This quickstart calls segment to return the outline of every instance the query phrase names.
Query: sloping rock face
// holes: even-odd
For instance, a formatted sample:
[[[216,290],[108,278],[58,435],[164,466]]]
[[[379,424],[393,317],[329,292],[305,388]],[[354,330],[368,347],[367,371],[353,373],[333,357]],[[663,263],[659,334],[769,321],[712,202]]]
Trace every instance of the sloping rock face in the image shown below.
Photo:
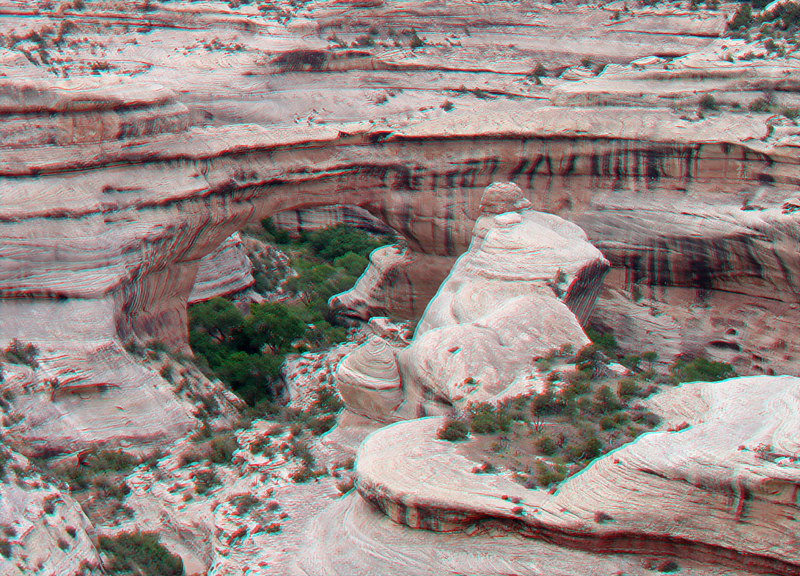
[[[336,372],[336,383],[350,411],[383,422],[462,410],[472,401],[496,401],[526,392],[541,384],[534,375],[533,360],[567,345],[576,350],[589,343],[576,313],[587,319],[609,266],[601,253],[588,242],[584,233],[576,226],[555,216],[533,212],[519,187],[511,183],[495,183],[485,189],[480,205],[483,216],[477,221],[469,251],[460,257],[420,320],[412,342],[391,342],[376,335],[345,357]]]
[[[32,469],[24,456],[8,451],[4,446],[0,446],[0,524],[2,528],[2,542],[9,547],[0,557],[0,572],[5,576],[55,576],[85,574],[90,575],[103,573],[101,559],[97,549],[97,536],[93,527],[80,506],[67,491],[48,482]]]
[[[518,534],[588,551],[666,555],[742,570],[776,574],[800,574],[800,558],[796,541],[795,495],[798,478],[797,398],[800,393],[800,379],[762,376],[711,383],[695,382],[652,397],[650,405],[666,417],[663,427],[594,461],[585,471],[567,480],[554,494],[539,490],[527,490],[501,476],[473,474],[476,463],[459,454],[454,444],[434,439],[443,419],[435,418],[399,423],[374,432],[361,446],[357,460],[359,496],[375,504],[397,523],[443,532],[464,530],[482,518],[497,518]]]
[[[255,282],[252,272],[252,264],[248,258],[245,246],[237,232],[227,239],[212,253],[203,258],[200,263],[194,285],[188,299],[189,305],[219,296],[230,295],[245,291],[253,286]]]
[[[443,399],[444,403],[462,408],[472,401],[498,400],[502,397],[522,393],[533,378],[532,367],[534,359],[567,345],[577,350],[589,343],[579,323],[589,316],[609,264],[578,227],[558,217],[529,210],[505,211],[529,204],[515,184],[498,183],[487,188],[480,205],[484,215],[477,220],[470,250],[459,259],[419,322],[413,343],[398,354],[398,362],[407,398],[402,413],[420,415],[438,411],[436,405]]]

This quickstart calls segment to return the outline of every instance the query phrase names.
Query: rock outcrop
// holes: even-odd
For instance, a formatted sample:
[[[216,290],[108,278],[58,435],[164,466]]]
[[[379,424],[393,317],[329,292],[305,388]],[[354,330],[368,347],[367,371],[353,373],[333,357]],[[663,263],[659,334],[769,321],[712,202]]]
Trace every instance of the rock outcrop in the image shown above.
[[[223,242],[214,252],[208,255],[201,260],[194,285],[188,299],[189,305],[219,296],[234,295],[252,288],[255,282],[252,272],[252,265],[247,255],[247,251],[238,233],[236,233]]]
[[[797,397],[800,385],[798,378],[762,376],[711,383],[695,382],[652,397],[648,403],[666,418],[661,428],[594,461],[587,469],[567,480],[555,493],[525,489],[503,476],[475,474],[476,463],[458,453],[454,443],[434,439],[443,419],[433,418],[400,423],[378,430],[362,444],[357,461],[359,495],[380,508],[395,522],[438,532],[469,531],[471,525],[486,518],[498,519],[518,534],[592,552],[667,555],[744,570],[782,574],[800,574],[800,559],[795,538],[794,495],[798,481]]]
[[[0,572],[5,576],[55,576],[85,574],[89,575],[102,573],[100,556],[96,547],[98,543],[94,528],[78,504],[67,491],[47,481],[31,467],[26,457],[8,450],[4,445],[0,445],[0,542],[4,548],[0,556]]]
[[[398,365],[403,378],[406,401],[401,411],[406,416],[437,412],[440,401],[463,409],[469,402],[501,399],[525,392],[535,378],[532,367],[534,360],[564,346],[577,350],[589,343],[580,325],[588,317],[609,266],[603,255],[587,241],[585,234],[576,226],[555,216],[524,209],[529,203],[515,184],[499,183],[488,186],[481,202],[482,217],[478,219],[469,251],[460,257],[420,321],[413,342],[398,354]]]
[[[344,358],[336,373],[336,383],[350,411],[382,422],[464,409],[470,402],[499,400],[529,391],[537,386],[532,361],[566,345],[576,350],[589,343],[579,322],[588,318],[609,264],[578,227],[555,216],[533,212],[519,187],[510,183],[494,183],[485,190],[469,251],[460,257],[421,318],[411,343],[392,343],[375,336]]]

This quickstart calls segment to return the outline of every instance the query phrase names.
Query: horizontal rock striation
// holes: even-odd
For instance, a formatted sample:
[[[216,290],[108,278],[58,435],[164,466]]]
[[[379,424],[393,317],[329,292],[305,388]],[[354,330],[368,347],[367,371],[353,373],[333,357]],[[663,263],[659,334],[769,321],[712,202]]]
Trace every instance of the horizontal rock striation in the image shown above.
[[[418,324],[413,343],[397,355],[407,398],[402,413],[420,415],[438,411],[437,404],[451,404],[462,410],[470,401],[495,400],[521,393],[534,377],[530,369],[535,359],[567,345],[576,350],[589,343],[579,323],[588,317],[609,266],[600,252],[589,243],[580,228],[555,216],[524,209],[529,203],[515,184],[495,183],[486,189],[481,203],[483,214],[477,221],[469,251],[459,258]],[[505,211],[520,206],[521,211]]]
[[[223,242],[215,251],[202,259],[199,266],[193,287],[188,299],[189,305],[219,296],[230,295],[241,292],[253,287],[255,280],[252,274],[252,265],[248,257],[246,248],[237,232]]]
[[[507,573],[528,576],[601,576],[618,572],[635,576],[650,576],[657,572],[645,565],[640,555],[602,554],[560,546],[545,539],[535,539],[524,537],[503,522],[489,520],[476,523],[462,532],[442,533],[415,529],[396,523],[375,506],[370,504],[356,493],[351,493],[331,505],[321,513],[307,537],[292,575],[325,574],[368,576],[375,573],[399,575],[437,575],[445,573],[463,573],[493,575]],[[680,561],[681,574],[715,576],[730,574],[729,568],[711,563],[702,563],[683,557]],[[670,558],[654,554],[648,558],[653,566],[666,565]],[[759,571],[737,570],[744,576],[756,575]]]
[[[489,517],[511,522],[508,528],[528,537],[595,552],[666,554],[748,570],[778,574],[800,574],[796,542],[795,495],[798,483],[797,395],[800,383],[797,378],[761,376],[713,383],[691,383],[655,396],[648,402],[667,418],[662,428],[594,461],[585,471],[567,480],[554,494],[527,490],[499,475],[477,475],[469,471],[477,465],[458,453],[455,444],[434,439],[443,419],[435,418],[398,423],[375,432],[361,446],[357,461],[359,494],[385,512],[395,522],[436,531],[461,531],[481,518]]]
[[[299,237],[302,232],[311,232],[315,230],[340,224],[368,231],[375,234],[391,234],[391,228],[362,208],[355,206],[325,206],[312,209],[281,212],[272,215],[273,222],[277,228],[288,231],[289,235],[295,238]]]
[[[403,400],[403,386],[396,360],[396,350],[385,340],[376,336],[370,336],[366,342],[344,357],[338,366],[335,376],[336,386],[349,410],[357,414],[381,421],[397,409]]]

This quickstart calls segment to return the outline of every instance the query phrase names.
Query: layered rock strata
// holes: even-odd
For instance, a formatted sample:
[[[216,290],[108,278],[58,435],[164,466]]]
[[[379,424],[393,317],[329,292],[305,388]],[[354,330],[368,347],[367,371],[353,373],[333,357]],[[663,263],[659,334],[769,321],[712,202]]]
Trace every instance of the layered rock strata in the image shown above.
[[[454,256],[466,249],[479,208],[479,192],[494,178],[519,181],[536,208],[574,218],[612,261],[643,285],[743,293],[758,298],[795,300],[791,252],[796,217],[782,208],[789,188],[795,184],[796,152],[789,142],[761,143],[765,127],[761,118],[727,114],[699,123],[677,119],[669,112],[629,109],[621,119],[617,110],[526,108],[512,103],[499,109],[453,114],[403,127],[331,126],[267,129],[259,127],[193,128],[182,134],[165,133],[145,141],[125,138],[119,132],[89,136],[96,143],[55,148],[21,147],[3,150],[4,187],[15,202],[6,203],[3,317],[49,308],[53,327],[67,324],[81,306],[95,309],[109,320],[95,327],[97,338],[154,338],[185,347],[185,308],[200,260],[239,227],[281,209],[331,203],[363,205],[404,236],[412,250]],[[42,85],[31,89],[50,111],[83,97],[92,112],[116,118],[134,105],[138,109],[160,106],[164,91],[111,107],[103,91],[64,92]],[[38,322],[12,328],[5,323],[1,333],[26,339],[44,339],[49,331]],[[31,238],[30,230],[47,221],[50,238]],[[761,210],[741,210],[746,200],[757,196]],[[303,166],[298,168],[294,146],[303,146]],[[650,202],[653,210],[639,211],[642,201]],[[70,299],[53,307],[52,297]],[[765,297],[764,285],[775,285]]]
[[[459,258],[419,322],[413,342],[398,354],[399,371],[402,375],[406,398],[401,413],[419,415],[438,411],[437,404],[454,405],[461,410],[472,401],[493,401],[525,391],[535,379],[532,361],[566,345],[576,350],[589,343],[580,325],[588,318],[609,266],[603,255],[588,242],[582,229],[558,217],[525,209],[529,205],[518,186],[508,183],[496,183],[486,188],[481,203],[482,216],[477,221],[469,251]]]
[[[502,519],[511,531],[533,538],[594,552],[665,554],[747,570],[780,574],[800,574],[800,558],[796,542],[795,494],[798,481],[797,399],[800,387],[797,377],[760,377],[734,379],[713,383],[693,382],[653,397],[648,403],[666,417],[663,427],[594,461],[585,471],[569,479],[554,493],[525,489],[502,476],[473,474],[476,463],[457,453],[457,445],[434,438],[444,420],[436,418],[399,423],[375,432],[362,444],[357,461],[359,495],[379,507],[395,522],[436,531],[460,531],[483,518]]]
[[[188,303],[192,304],[220,296],[233,295],[247,290],[255,285],[255,280],[252,274],[252,265],[248,257],[246,247],[237,233],[229,237],[212,253],[203,258],[200,263],[194,285],[188,299]]]
[[[533,212],[519,187],[511,183],[496,183],[486,188],[479,207],[483,215],[476,223],[469,251],[460,257],[421,318],[411,344],[392,343],[375,336],[344,358],[336,372],[336,382],[349,409],[368,418],[385,421],[464,409],[472,401],[493,401],[523,393],[540,384],[535,377],[532,361],[566,345],[576,350],[589,343],[579,323],[588,317],[609,264],[578,227],[555,216]]]

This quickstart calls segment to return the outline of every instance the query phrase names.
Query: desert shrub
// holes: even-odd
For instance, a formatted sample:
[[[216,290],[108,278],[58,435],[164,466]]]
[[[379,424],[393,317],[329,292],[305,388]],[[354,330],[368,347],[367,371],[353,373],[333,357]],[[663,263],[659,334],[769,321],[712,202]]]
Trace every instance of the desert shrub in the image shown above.
[[[557,408],[556,403],[556,397],[550,384],[548,384],[544,392],[540,393],[532,399],[531,406],[531,412],[533,417],[556,413]]]
[[[590,389],[590,375],[584,371],[570,372],[566,378],[568,384],[566,390],[575,395],[580,395],[588,393]]]
[[[375,249],[383,245],[382,241],[374,238],[367,233],[344,224],[339,224],[334,226],[318,230],[312,233],[308,240],[308,244],[314,254],[324,260],[332,262],[337,258],[351,252],[366,258]]]
[[[235,513],[237,516],[241,516],[245,514],[250,510],[260,504],[260,500],[252,495],[250,494],[245,494],[230,498],[230,502],[235,506]]]
[[[221,436],[212,440],[210,444],[211,451],[210,458],[213,463],[222,464],[230,463],[233,453],[239,448],[235,437],[231,434],[226,434],[228,435]]]
[[[93,451],[86,459],[89,469],[93,472],[124,472],[133,468],[136,464],[136,459],[132,456],[126,453],[121,449],[114,451]]]
[[[34,369],[38,367],[38,362],[36,361],[39,351],[37,347],[31,343],[25,344],[14,338],[4,351],[4,355],[9,362],[17,364],[27,365]]]
[[[320,50],[312,50],[301,49],[284,52],[274,59],[273,58],[272,64],[277,67],[279,71],[283,73],[295,71],[321,71],[327,62],[327,52]]]
[[[796,120],[800,112],[800,108],[783,107],[781,110],[781,114],[787,118],[791,120]]]
[[[596,411],[603,414],[607,414],[619,410],[621,406],[616,396],[610,388],[609,386],[605,385],[600,387],[595,394],[593,405]]]
[[[637,355],[630,354],[624,355],[620,362],[625,367],[632,371],[636,371],[638,368],[641,361],[641,357]]]
[[[291,479],[296,483],[303,483],[307,482],[312,479],[316,478],[319,475],[313,471],[309,466],[303,465],[300,469],[291,475]]]
[[[117,481],[112,478],[105,476],[93,479],[92,484],[96,489],[103,491],[104,496],[120,500],[130,493],[130,487],[123,481]]]
[[[601,429],[606,430],[619,428],[628,420],[628,416],[623,412],[618,412],[612,415],[606,415],[601,418],[599,422]]]
[[[535,465],[536,471],[536,479],[539,485],[546,487],[563,481],[567,473],[565,466],[558,464],[548,464],[541,460],[538,460]]]
[[[545,455],[551,456],[551,455],[555,454],[558,448],[556,443],[554,439],[547,435],[542,435],[536,442],[536,446],[539,452]]]
[[[202,495],[215,488],[221,484],[220,480],[216,473],[211,470],[200,470],[193,472],[192,477],[194,481],[197,494]]]
[[[318,436],[327,432],[336,425],[336,415],[327,415],[317,418],[318,417],[313,417],[309,420],[307,425],[309,430],[311,431],[313,435]]]
[[[596,457],[601,453],[603,446],[602,442],[598,438],[594,429],[587,425],[582,428],[580,439],[574,444],[567,447],[567,453],[572,461],[576,461],[591,459]]]
[[[54,514],[55,510],[55,504],[58,499],[58,497],[54,495],[46,497],[43,503],[43,510],[45,514],[50,515]]]
[[[616,357],[618,345],[612,331],[609,331],[605,333],[601,333],[589,326],[586,330],[586,334],[596,347],[597,350],[605,353],[608,357],[612,358]]]
[[[135,574],[139,576],[182,576],[184,569],[180,557],[170,552],[160,543],[156,533],[131,532],[120,534],[114,537],[101,536],[99,542],[101,551],[107,555],[109,560],[105,565],[106,571],[109,575],[121,575]]]
[[[701,98],[699,102],[699,106],[701,110],[711,111],[715,111],[719,109],[719,105],[713,95],[709,94],[704,94]]]
[[[738,30],[741,28],[745,28],[749,26],[752,20],[752,9],[749,3],[744,3],[739,7],[731,20],[729,21],[727,26],[729,30]]]
[[[688,363],[683,360],[679,359],[670,367],[671,378],[672,382],[676,384],[684,382],[703,381],[713,382],[738,376],[730,364],[708,360],[701,357],[695,359]]]
[[[652,412],[647,411],[632,413],[632,419],[636,422],[647,426],[653,428],[657,426],[661,423],[662,419],[660,416]]]
[[[444,425],[438,430],[437,437],[440,439],[450,441],[457,441],[466,439],[469,435],[469,428],[465,423],[458,420],[451,419],[446,421]]]
[[[495,466],[488,462],[484,462],[480,467],[475,467],[472,469],[472,473],[479,474],[491,474],[496,471]]]
[[[271,240],[278,244],[288,244],[291,240],[291,239],[287,231],[279,229],[274,225],[274,220],[270,217],[261,220],[261,225],[263,230],[266,234],[268,240]]]
[[[641,356],[642,360],[648,362],[648,369],[652,369],[652,364],[656,361],[658,357],[658,353],[654,351],[644,351]]]
[[[302,441],[295,441],[290,446],[289,453],[293,456],[302,460],[307,468],[314,465],[315,459],[310,449],[306,443]]]
[[[311,407],[311,412],[327,414],[338,413],[344,406],[344,404],[338,395],[335,389],[329,386],[325,386],[316,391],[316,398]]]
[[[639,394],[641,389],[636,380],[632,378],[624,378],[619,381],[618,386],[618,394],[621,399],[628,399]]]
[[[511,418],[504,408],[498,407],[497,408],[487,403],[481,403],[479,404],[470,406],[469,410],[472,415],[471,426],[472,432],[483,434],[489,434],[499,432],[506,432],[510,429],[511,423]]]

